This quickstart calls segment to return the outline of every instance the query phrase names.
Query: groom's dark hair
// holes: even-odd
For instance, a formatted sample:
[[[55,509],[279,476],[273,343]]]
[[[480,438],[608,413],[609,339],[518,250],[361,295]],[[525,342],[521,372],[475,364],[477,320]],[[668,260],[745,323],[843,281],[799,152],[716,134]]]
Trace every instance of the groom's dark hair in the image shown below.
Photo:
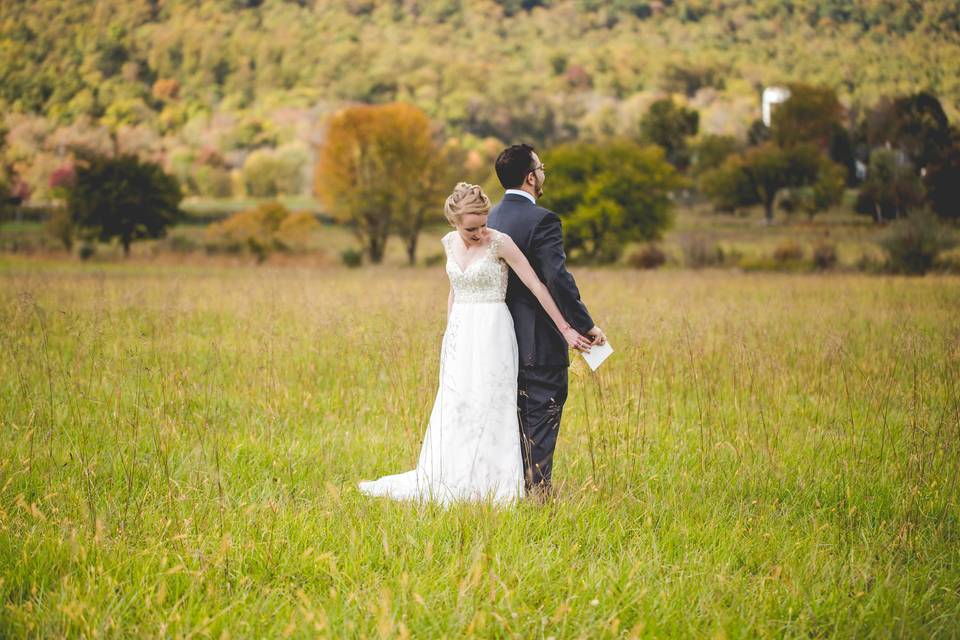
[[[498,156],[495,163],[495,169],[500,182],[505,189],[518,188],[522,185],[528,173],[534,170],[532,153],[536,152],[532,146],[525,144],[517,144],[506,148]]]

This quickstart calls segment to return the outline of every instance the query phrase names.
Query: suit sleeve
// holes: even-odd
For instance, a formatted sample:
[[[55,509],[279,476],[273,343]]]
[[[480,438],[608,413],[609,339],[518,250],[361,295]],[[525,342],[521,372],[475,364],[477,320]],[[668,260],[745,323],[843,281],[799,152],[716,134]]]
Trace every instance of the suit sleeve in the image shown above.
[[[561,221],[556,214],[549,211],[533,232],[530,245],[532,256],[544,278],[547,287],[564,317],[581,335],[593,328],[594,323],[581,299],[575,280],[565,267],[565,256],[563,244]]]

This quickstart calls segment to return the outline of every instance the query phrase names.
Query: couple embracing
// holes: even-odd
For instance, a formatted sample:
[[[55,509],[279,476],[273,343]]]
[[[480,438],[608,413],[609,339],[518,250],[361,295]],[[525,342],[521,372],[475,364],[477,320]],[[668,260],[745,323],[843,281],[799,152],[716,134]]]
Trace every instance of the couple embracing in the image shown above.
[[[360,490],[369,495],[447,503],[480,500],[507,503],[528,495],[544,498],[550,495],[553,456],[568,385],[569,347],[582,352],[607,341],[603,331],[595,325],[581,299],[573,276],[566,270],[560,218],[536,204],[545,180],[544,168],[532,146],[514,145],[504,150],[496,160],[496,173],[506,191],[503,200],[494,207],[480,187],[460,182],[445,203],[445,216],[455,228],[443,238],[450,289],[446,330],[442,341],[438,390],[415,470],[360,483]]]

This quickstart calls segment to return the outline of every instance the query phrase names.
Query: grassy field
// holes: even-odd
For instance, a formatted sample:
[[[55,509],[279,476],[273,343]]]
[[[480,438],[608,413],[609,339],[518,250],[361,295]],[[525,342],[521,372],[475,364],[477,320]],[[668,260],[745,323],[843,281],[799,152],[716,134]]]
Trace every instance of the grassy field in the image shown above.
[[[576,362],[557,451],[558,500],[545,507],[526,503],[500,511],[480,504],[443,509],[367,499],[354,488],[358,480],[413,467],[435,390],[447,286],[441,269],[236,268],[52,262],[4,258],[0,271],[0,637],[852,637],[960,637],[960,278],[905,279],[842,274],[799,276],[721,272],[579,270],[577,276],[593,314],[607,331],[617,352],[595,375]]]

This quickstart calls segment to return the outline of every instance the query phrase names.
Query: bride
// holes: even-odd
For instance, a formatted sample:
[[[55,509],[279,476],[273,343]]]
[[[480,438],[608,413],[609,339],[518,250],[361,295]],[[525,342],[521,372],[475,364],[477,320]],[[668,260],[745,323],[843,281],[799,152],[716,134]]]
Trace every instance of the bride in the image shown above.
[[[455,229],[441,239],[447,258],[446,269],[451,285],[446,329],[441,346],[439,386],[415,470],[358,483],[361,491],[369,495],[403,499],[429,500],[445,504],[461,500],[489,500],[502,504],[524,496],[524,479],[517,408],[518,347],[511,314],[504,302],[509,266],[540,302],[570,347],[587,352],[592,343],[567,324],[550,294],[510,236],[486,227],[491,202],[479,186],[460,182],[445,202],[445,215]]]

